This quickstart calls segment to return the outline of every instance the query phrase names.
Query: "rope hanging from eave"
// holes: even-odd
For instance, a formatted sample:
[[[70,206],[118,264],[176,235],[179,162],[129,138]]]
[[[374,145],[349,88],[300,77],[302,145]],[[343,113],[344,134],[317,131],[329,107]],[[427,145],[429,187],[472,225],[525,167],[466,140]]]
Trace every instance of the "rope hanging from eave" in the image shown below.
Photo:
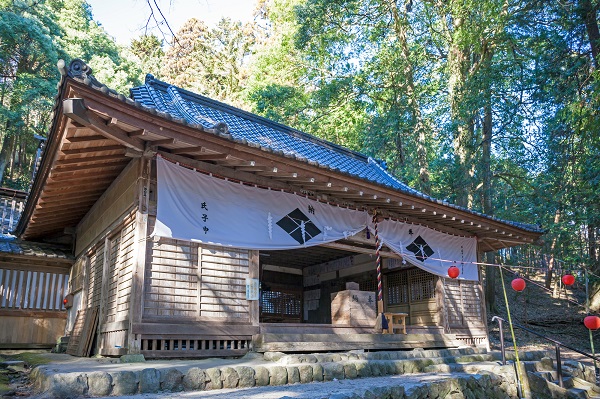
[[[379,239],[378,228],[377,211],[375,210],[373,214],[373,222],[375,230],[376,258],[377,280],[377,316],[375,324],[375,330],[387,330],[389,326],[386,318],[384,313],[383,302],[382,278],[381,267],[381,259],[380,252],[381,244]]]

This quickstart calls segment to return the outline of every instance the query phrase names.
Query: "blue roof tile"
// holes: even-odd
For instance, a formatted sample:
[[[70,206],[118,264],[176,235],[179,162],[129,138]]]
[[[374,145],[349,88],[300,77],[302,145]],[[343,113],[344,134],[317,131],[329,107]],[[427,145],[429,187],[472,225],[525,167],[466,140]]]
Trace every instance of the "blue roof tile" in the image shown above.
[[[378,162],[366,156],[267,119],[171,85],[156,79],[151,75],[147,75],[145,85],[130,89],[132,99],[144,106],[165,114],[172,119],[209,129],[221,122],[226,123],[232,139],[238,141],[245,142],[249,145],[268,149],[274,152],[301,159],[348,174],[435,202],[451,205],[424,194],[408,186],[386,171]],[[453,206],[471,213],[507,223],[526,230],[538,232],[543,231],[536,226],[497,219],[471,210]]]

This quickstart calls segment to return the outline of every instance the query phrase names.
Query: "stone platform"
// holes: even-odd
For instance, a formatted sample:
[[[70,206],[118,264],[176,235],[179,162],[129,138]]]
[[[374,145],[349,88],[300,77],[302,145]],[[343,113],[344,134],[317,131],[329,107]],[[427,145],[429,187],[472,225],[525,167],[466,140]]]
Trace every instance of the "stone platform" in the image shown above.
[[[223,397],[220,390],[244,390],[244,394],[232,394],[231,398],[262,397],[260,391],[276,392],[278,387],[287,392],[289,384],[298,392],[297,398],[311,398],[302,393],[302,384],[342,381],[349,387],[346,393],[336,392],[319,397],[331,399],[379,397],[406,399],[432,397],[516,398],[514,365],[500,365],[500,355],[473,348],[454,349],[371,352],[357,351],[342,353],[288,354],[268,352],[263,355],[255,354],[238,359],[177,360],[122,363],[115,359],[55,358],[52,364],[35,368],[31,375],[37,391],[45,398],[73,398],[197,391],[197,397],[212,397],[209,391],[214,391],[215,397]],[[551,382],[553,361],[545,350],[520,353],[527,378],[524,383],[527,391],[532,387],[546,395],[532,397],[568,398],[572,392]],[[582,381],[593,379],[593,370],[574,363],[566,368],[582,387]],[[368,381],[393,375],[394,384],[382,387]],[[421,396],[430,389],[448,396]],[[404,389],[403,378],[413,383],[411,390]],[[373,396],[373,389],[382,391],[383,396]]]

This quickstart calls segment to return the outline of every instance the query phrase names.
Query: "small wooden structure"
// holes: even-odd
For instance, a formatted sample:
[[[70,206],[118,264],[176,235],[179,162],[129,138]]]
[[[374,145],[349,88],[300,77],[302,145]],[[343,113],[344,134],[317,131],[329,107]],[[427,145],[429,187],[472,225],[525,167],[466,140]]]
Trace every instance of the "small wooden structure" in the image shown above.
[[[67,316],[66,310],[62,302],[67,289],[69,271],[73,262],[68,250],[61,246],[28,242],[16,239],[10,235],[20,218],[24,205],[27,193],[7,188],[0,188],[0,348],[48,348],[54,346],[58,338],[64,334]]]
[[[450,280],[403,263],[400,256],[382,247],[385,312],[406,313],[407,334],[381,334],[368,325],[332,325],[331,295],[345,289],[346,282],[357,282],[361,291],[375,292],[374,239],[364,232],[337,242],[294,250],[262,251],[209,245],[150,236],[157,218],[156,154],[215,177],[277,190],[362,209],[377,209],[382,216],[424,225],[445,233],[478,238],[480,252],[536,241],[542,233],[537,227],[502,221],[427,197],[400,183],[375,162],[366,157],[273,122],[148,77],[145,86],[134,88],[130,99],[112,91],[94,79],[88,66],[76,59],[70,66],[58,65],[63,76],[56,101],[54,119],[40,167],[16,233],[23,240],[65,239],[72,243],[75,262],[71,270],[70,287],[76,303],[69,316],[73,321],[77,310],[97,311],[98,321],[92,352],[110,356],[138,352],[150,357],[238,356],[250,350],[329,350],[440,347],[462,343],[485,344],[487,339],[481,282]],[[260,296],[257,301],[247,294],[247,284],[260,281]]]

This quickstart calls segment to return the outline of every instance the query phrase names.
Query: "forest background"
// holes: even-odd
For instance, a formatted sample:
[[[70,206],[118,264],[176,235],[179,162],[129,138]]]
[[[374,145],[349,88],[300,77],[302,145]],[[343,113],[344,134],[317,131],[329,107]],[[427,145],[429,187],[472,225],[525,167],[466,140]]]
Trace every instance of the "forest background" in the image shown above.
[[[127,95],[131,86],[142,84],[146,73],[173,84],[250,111],[382,160],[393,174],[422,192],[499,218],[541,225],[547,232],[539,244],[488,254],[487,261],[534,267],[544,271],[548,287],[566,270],[579,274],[587,267],[591,276],[600,275],[600,71],[599,0],[260,0],[251,24],[224,19],[211,29],[199,19],[189,19],[174,36],[143,35],[120,47],[93,19],[91,7],[83,0],[0,0],[0,185],[23,190],[29,189],[37,151],[48,131],[59,74],[55,64],[60,59],[82,58],[91,66],[98,80]],[[497,268],[488,268],[486,281],[496,281]],[[493,298],[493,284],[488,284],[487,296]]]

